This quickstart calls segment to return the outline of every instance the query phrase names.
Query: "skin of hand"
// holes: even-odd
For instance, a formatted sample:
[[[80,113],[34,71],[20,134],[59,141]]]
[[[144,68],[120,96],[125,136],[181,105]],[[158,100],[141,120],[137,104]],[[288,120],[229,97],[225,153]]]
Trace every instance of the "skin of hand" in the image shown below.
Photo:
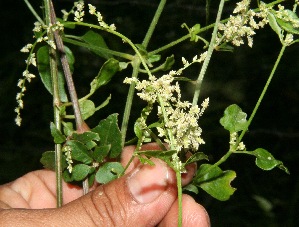
[[[177,226],[178,208],[177,193],[175,173],[163,162],[157,159],[152,159],[156,166],[141,165],[137,159],[134,159],[124,176],[107,184],[93,187],[91,191],[86,195],[82,197],[82,188],[65,183],[63,185],[64,205],[60,208],[56,208],[56,199],[55,172],[47,170],[40,170],[29,173],[10,183],[0,186],[0,226],[36,226],[125,226],[166,226],[168,227]],[[183,195],[183,226],[188,226],[205,227],[210,225],[209,217],[205,209],[193,200],[193,198],[187,195]],[[182,175],[182,181],[183,185],[187,184],[191,180],[193,175],[196,170],[196,164],[188,166],[186,174]],[[126,164],[134,151],[135,146],[129,146],[124,148],[122,159],[122,165]],[[143,145],[143,150],[150,149],[158,149],[156,144]]]

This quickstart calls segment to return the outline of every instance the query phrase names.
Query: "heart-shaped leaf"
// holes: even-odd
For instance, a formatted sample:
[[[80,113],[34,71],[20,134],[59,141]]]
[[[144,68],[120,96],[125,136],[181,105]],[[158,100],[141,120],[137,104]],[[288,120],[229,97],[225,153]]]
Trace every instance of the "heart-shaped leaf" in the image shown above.
[[[277,160],[273,157],[271,153],[264,149],[260,148],[259,148],[255,150],[251,153],[256,157],[256,161],[255,162],[258,167],[264,170],[271,170],[276,167],[277,167],[283,170],[287,173],[289,174],[289,172],[287,168],[283,165],[282,161]]]
[[[247,114],[243,112],[242,111],[240,107],[235,104],[233,104],[226,108],[225,112],[224,110],[224,115],[220,120],[220,124],[227,130],[231,133],[236,132],[243,130],[247,127],[247,119],[246,121]]]
[[[195,177],[193,180],[193,184],[201,188],[209,194],[215,198],[221,201],[224,201],[229,199],[236,189],[232,187],[231,186],[230,184],[232,180],[236,177],[236,173],[235,172],[230,170],[224,171],[223,171],[217,166],[213,166],[209,164],[202,164],[199,168]]]

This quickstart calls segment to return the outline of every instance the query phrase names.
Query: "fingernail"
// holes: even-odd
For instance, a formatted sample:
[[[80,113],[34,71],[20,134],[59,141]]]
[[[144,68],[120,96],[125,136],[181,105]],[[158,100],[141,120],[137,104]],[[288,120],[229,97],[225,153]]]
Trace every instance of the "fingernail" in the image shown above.
[[[163,162],[157,159],[154,159],[155,166],[143,165],[136,169],[127,180],[127,184],[132,196],[133,196],[134,200],[142,204],[146,203],[150,203],[157,199],[167,188],[170,182],[169,179],[169,171],[167,165]]]

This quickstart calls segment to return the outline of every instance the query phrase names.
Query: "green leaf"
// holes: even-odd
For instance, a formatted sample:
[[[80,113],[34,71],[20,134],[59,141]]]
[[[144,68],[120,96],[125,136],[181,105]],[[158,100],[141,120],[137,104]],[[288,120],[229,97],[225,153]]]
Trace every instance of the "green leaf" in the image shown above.
[[[276,18],[277,22],[282,29],[289,33],[296,34],[298,35],[299,33],[299,28],[295,27],[294,28],[294,24],[288,21],[280,20],[282,19],[277,18],[277,20]]]
[[[153,161],[152,161],[148,158],[146,157],[138,156],[139,161],[143,164],[147,164],[151,166],[154,166],[155,165]]]
[[[73,23],[70,24],[69,22],[65,21],[64,20],[60,18],[56,18],[62,25],[63,23],[64,28],[65,28],[73,29],[77,26]]]
[[[68,183],[73,181],[72,175],[68,172],[70,171],[66,169],[65,171],[64,169],[62,176],[65,182]]]
[[[109,49],[105,41],[101,35],[91,30],[90,30],[82,36],[81,39],[88,44],[90,44],[90,45],[106,49]],[[112,56],[111,54],[104,51],[94,50],[93,51],[93,52],[101,57],[105,58],[106,59],[112,58]]]
[[[247,114],[243,112],[242,111],[240,107],[235,104],[233,104],[226,108],[225,112],[224,110],[224,115],[220,120],[220,124],[227,130],[231,133],[240,131],[246,129],[247,125],[247,119],[246,121]]]
[[[135,45],[138,49],[142,55],[147,55],[148,54],[145,46],[141,44],[135,44]]]
[[[53,95],[53,89],[51,73],[50,68],[49,47],[47,46],[43,46],[38,49],[37,54],[37,65],[40,76],[43,83],[47,90]],[[60,99],[63,102],[67,102],[68,100],[65,89],[65,82],[64,75],[63,75],[61,67],[59,67],[58,70],[58,87],[59,91]],[[68,47],[65,46],[65,50],[68,61],[70,66],[71,72],[73,72],[74,66],[73,67],[74,61],[74,57],[71,51]]]
[[[273,157],[271,153],[264,149],[260,148],[259,148],[255,150],[251,153],[256,157],[256,161],[255,162],[258,167],[264,170],[271,170],[276,167],[277,167],[289,174],[289,172],[287,168],[285,167],[281,161],[277,160]]]
[[[153,54],[155,55],[152,55],[148,56],[148,60],[147,58],[148,62],[150,62],[151,63],[159,61],[161,59],[161,55]]]
[[[72,122],[62,122],[63,126],[63,130],[65,135],[67,136],[71,136],[72,135],[74,131],[73,124]]]
[[[78,164],[74,166],[72,170],[72,179],[76,181],[80,181],[87,177],[89,173],[90,169],[90,166],[83,164]]]
[[[74,133],[72,136],[73,139],[81,142],[84,144],[88,144],[87,143],[94,140],[95,141],[99,141],[100,139],[99,135],[97,133],[89,131],[88,131],[86,132],[85,132],[81,134]]]
[[[95,177],[97,182],[103,184],[105,184],[115,179],[117,179],[124,170],[123,166],[118,162],[108,162],[101,166],[97,172]]]
[[[115,59],[111,58],[105,62],[101,68],[98,74],[91,83],[90,86],[91,86],[90,93],[94,93],[98,88],[105,85],[110,82],[111,78],[116,74],[116,72],[120,70],[119,61],[118,61]]]
[[[96,112],[96,108],[94,103],[90,100],[79,100],[79,106],[81,111],[82,117],[85,120],[91,116]]]
[[[144,156],[148,157],[146,158],[154,157],[160,159],[164,161],[170,166],[172,167],[174,165],[171,163],[172,155],[176,153],[176,150],[169,150],[165,151],[157,150],[146,150],[144,151],[135,152],[139,155]]]
[[[54,171],[55,169],[55,152],[53,151],[47,151],[43,153],[41,158],[40,161],[42,163],[43,167],[47,169],[52,170]]]
[[[184,188],[183,186],[183,191],[187,191],[192,192],[196,194],[200,193],[199,192],[198,188],[193,184],[190,184],[186,185]]]
[[[71,147],[71,153],[72,159],[79,161],[85,164],[89,164],[92,163],[93,159],[86,146],[82,143],[78,141],[72,140],[68,140],[66,144],[67,145]]]
[[[275,16],[273,16],[275,15],[269,12],[268,17],[267,17],[269,21],[269,24],[273,31],[275,31],[279,37],[280,41],[282,38],[282,30],[280,26],[278,24]]]
[[[222,51],[233,52],[234,51],[234,47],[230,45],[227,43],[222,43],[222,44],[216,47],[217,52],[218,51]]]
[[[98,126],[97,126],[93,129],[91,131],[98,133],[101,139],[100,141],[100,145],[102,146],[107,145],[111,145],[111,148],[109,157],[111,158],[115,158],[119,156],[121,154],[122,150],[121,133],[118,127],[118,125],[117,118],[118,114],[111,114],[105,119],[101,121],[100,122]]]
[[[89,131],[88,131],[81,134],[74,133],[72,138],[75,140],[82,142],[87,148],[89,151],[97,145],[97,143],[93,141],[99,141],[100,139],[99,135],[97,133]]]
[[[111,145],[104,145],[102,146],[97,146],[92,154],[93,157],[95,161],[100,163],[104,161],[104,160],[107,156],[111,148]]]
[[[202,164],[199,168],[195,177],[193,180],[193,184],[201,188],[213,197],[221,201],[224,201],[229,199],[236,189],[232,187],[231,186],[230,184],[232,180],[236,177],[236,173],[235,172],[230,170],[226,171],[222,171],[218,166],[213,166],[209,164]]]
[[[203,160],[209,160],[207,155],[206,155],[202,152],[198,152],[194,154],[190,157],[189,157],[184,165],[185,166],[191,163]]]
[[[65,142],[66,138],[61,132],[62,131],[58,130],[53,122],[51,122],[50,125],[51,134],[54,139],[54,141],[56,144],[60,144],[64,142]]]
[[[40,161],[42,164],[44,168],[55,171],[55,151],[47,151],[43,153],[41,158]],[[64,157],[63,156],[61,164],[62,169],[65,169],[67,167],[67,163]]]
[[[166,71],[170,70],[175,62],[174,55],[169,56],[171,57],[167,57],[165,61],[162,65],[162,71]]]
[[[92,187],[94,183],[95,179],[95,174],[91,174],[88,179],[89,188],[90,187]]]
[[[297,15],[297,14],[290,10],[287,9],[283,12],[287,14],[286,15],[287,20],[291,19],[293,21],[288,21],[278,18],[276,18],[277,22],[281,28],[290,33],[299,35],[299,28],[294,26],[294,24],[298,24],[299,23],[299,19]]]

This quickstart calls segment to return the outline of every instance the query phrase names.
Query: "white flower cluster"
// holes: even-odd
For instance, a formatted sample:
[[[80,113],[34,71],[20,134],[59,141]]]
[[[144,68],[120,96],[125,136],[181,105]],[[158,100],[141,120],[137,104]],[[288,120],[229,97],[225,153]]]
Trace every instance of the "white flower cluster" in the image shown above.
[[[30,53],[26,61],[25,59],[26,65],[26,69],[24,70],[22,75],[23,77],[19,80],[17,85],[21,90],[16,96],[16,100],[18,104],[18,106],[14,109],[17,114],[15,121],[18,126],[20,126],[22,121],[20,113],[21,109],[25,108],[24,107],[24,104],[22,99],[25,93],[26,89],[25,83],[26,81],[30,83],[33,78],[35,78],[35,75],[29,72],[29,70],[28,70],[31,65],[35,67],[37,67],[36,58],[36,56],[33,50],[36,44],[41,42],[45,42],[51,47],[56,50],[56,46],[53,40],[49,40],[48,36],[42,34],[49,34],[49,32],[52,32],[56,30],[61,31],[63,31],[64,27],[63,26],[60,22],[57,22],[56,24],[43,25],[39,22],[35,22],[34,25],[33,32],[36,33],[40,33],[41,36],[37,38],[34,44],[30,44],[32,43],[27,44],[22,48],[21,48],[20,52],[25,53]]]
[[[231,147],[234,147],[236,144],[238,135],[237,132],[232,132],[234,133],[231,133],[230,137],[230,141],[229,143]],[[241,151],[246,150],[246,147],[244,143],[243,142],[239,142],[238,146],[234,149],[236,149],[236,151]]]
[[[269,10],[263,2],[260,3],[260,11],[258,12],[249,9],[250,0],[242,0],[241,2],[237,3],[237,5],[233,12],[236,15],[231,15],[228,21],[224,24],[220,23],[219,26],[219,31],[222,31],[222,33],[219,32],[216,41],[217,45],[219,45],[223,42],[231,42],[234,46],[239,46],[245,43],[243,39],[245,36],[247,39],[248,46],[252,47],[253,43],[253,39],[252,36],[256,34],[254,30],[264,27],[268,22],[267,17],[267,11]],[[260,21],[258,22],[254,21],[257,17]]]
[[[78,22],[82,22],[83,20],[84,14],[85,16],[84,7],[84,1],[77,1],[79,2],[75,2],[74,5],[76,9],[74,12],[74,20]]]
[[[70,146],[64,146],[62,150],[64,153],[65,151],[66,161],[68,165],[67,170],[68,168],[69,173],[73,173],[72,172],[73,167],[72,166],[73,162],[71,154],[71,150],[72,151]]]
[[[110,30],[115,31],[116,29],[116,28],[115,24],[108,25],[107,23],[103,21],[103,17],[102,17],[101,13],[96,10],[96,7],[90,4],[88,4],[89,9],[89,13],[92,15],[95,15],[97,18],[99,25],[104,28]]]
[[[162,122],[161,126],[157,127],[159,137],[164,138],[164,142],[169,143],[171,147],[175,148],[178,152],[184,149],[189,149],[194,151],[198,150],[199,145],[205,143],[201,136],[202,131],[198,124],[198,120],[208,106],[209,100],[208,98],[203,102],[200,109],[197,105],[193,106],[189,101],[181,101],[181,91],[178,82],[173,84],[177,71],[171,71],[170,73],[158,78],[150,75],[149,80],[144,80],[140,81],[136,78],[125,78],[124,83],[132,84],[134,81],[136,90],[140,91],[137,94],[140,98],[151,104],[158,103],[158,116]],[[184,65],[188,64],[184,58],[183,60]]]

